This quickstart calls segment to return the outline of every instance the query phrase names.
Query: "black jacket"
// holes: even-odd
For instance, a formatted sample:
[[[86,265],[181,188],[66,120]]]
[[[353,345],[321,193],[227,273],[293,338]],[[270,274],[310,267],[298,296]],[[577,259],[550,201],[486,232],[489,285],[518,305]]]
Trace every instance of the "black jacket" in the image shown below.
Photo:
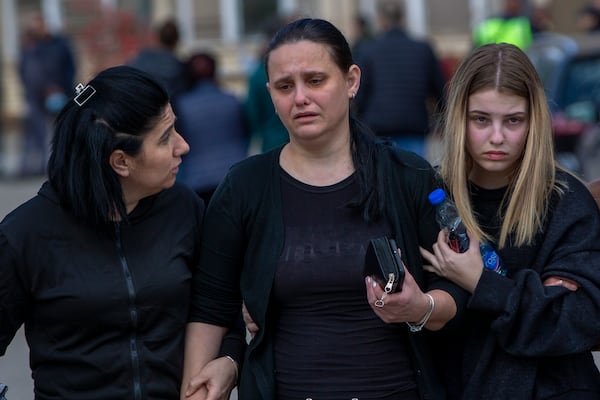
[[[440,110],[444,99],[443,95],[445,80],[441,66],[432,48],[427,42],[413,39],[400,29],[392,29],[366,44],[355,59],[362,71],[360,88],[355,100],[358,115],[376,134],[384,136],[425,135],[431,131],[431,117],[430,113],[431,105],[437,105]]]
[[[179,185],[142,200],[130,215],[130,223],[115,224],[113,235],[101,233],[84,225],[61,207],[49,183],[45,183],[37,195],[8,215],[0,225],[0,355],[4,353],[15,333],[24,322],[37,400],[64,399],[82,400],[89,399],[178,399],[182,372],[183,342],[188,310],[192,269],[197,260],[204,205],[194,193]]]

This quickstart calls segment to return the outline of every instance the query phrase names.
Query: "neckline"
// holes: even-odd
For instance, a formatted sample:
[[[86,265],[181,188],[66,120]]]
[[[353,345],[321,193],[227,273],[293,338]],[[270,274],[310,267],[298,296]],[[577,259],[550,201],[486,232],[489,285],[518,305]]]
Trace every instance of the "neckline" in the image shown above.
[[[279,167],[279,171],[280,169],[282,179],[286,182],[302,190],[311,192],[326,193],[333,192],[344,188],[352,184],[356,179],[356,173],[354,172],[345,178],[337,182],[330,185],[321,186],[317,186],[306,183],[301,181],[297,179],[291,175],[280,166]]]

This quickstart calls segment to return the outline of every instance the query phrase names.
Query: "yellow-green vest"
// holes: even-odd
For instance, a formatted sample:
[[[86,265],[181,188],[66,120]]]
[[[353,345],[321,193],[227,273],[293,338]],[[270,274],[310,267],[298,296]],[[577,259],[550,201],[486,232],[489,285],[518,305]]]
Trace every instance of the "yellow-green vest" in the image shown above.
[[[532,43],[532,30],[528,17],[523,17],[503,18],[490,18],[481,23],[475,30],[473,34],[473,40],[476,47],[491,43],[510,43],[524,50]]]

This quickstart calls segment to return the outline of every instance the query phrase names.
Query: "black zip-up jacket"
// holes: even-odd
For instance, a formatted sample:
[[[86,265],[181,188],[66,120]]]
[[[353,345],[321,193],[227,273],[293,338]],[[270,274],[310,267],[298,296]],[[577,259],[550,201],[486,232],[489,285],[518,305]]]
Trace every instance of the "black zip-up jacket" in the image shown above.
[[[40,400],[71,399],[75,400],[96,399],[108,400],[179,399],[182,369],[184,332],[187,319],[192,271],[197,259],[204,205],[194,193],[179,185],[142,200],[131,214],[129,223],[115,223],[113,235],[102,233],[83,224],[62,208],[50,184],[45,183],[36,196],[8,215],[0,225],[0,356],[4,353],[16,331],[24,322],[35,389],[35,398]]]

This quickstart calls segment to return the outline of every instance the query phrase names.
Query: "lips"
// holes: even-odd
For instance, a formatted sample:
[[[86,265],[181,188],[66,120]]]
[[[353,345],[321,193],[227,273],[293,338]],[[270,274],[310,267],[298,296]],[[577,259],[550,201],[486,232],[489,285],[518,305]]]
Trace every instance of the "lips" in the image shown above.
[[[493,160],[497,160],[504,159],[507,155],[507,153],[499,151],[490,151],[484,153],[487,158]]]
[[[308,112],[301,112],[303,113],[299,113],[295,115],[294,114],[294,119],[299,119],[315,117],[317,115],[316,113]]]

